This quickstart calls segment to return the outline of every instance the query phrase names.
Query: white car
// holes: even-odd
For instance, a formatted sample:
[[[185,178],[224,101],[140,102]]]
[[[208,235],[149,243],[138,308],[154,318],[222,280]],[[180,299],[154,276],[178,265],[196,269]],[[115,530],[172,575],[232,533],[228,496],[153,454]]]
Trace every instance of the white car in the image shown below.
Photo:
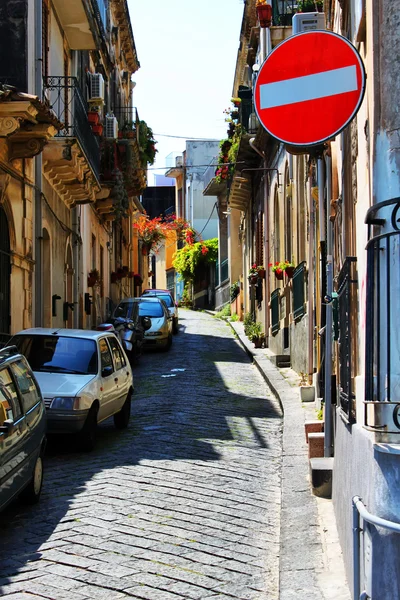
[[[130,415],[133,390],[132,371],[127,357],[115,333],[84,330],[40,328],[33,328],[18,332],[9,343],[18,347],[19,352],[25,356],[30,364],[41,390],[46,408],[49,433],[79,433],[83,449],[91,450],[95,443],[97,424],[114,415],[114,421],[117,428],[122,429],[127,427]]]

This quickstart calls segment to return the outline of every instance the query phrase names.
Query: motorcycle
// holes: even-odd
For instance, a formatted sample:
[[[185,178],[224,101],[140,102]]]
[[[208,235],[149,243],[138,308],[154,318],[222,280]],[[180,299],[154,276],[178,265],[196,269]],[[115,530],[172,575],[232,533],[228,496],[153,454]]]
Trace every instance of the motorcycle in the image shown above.
[[[140,321],[142,321],[135,324],[132,320],[120,317],[111,318],[109,322],[101,324],[96,327],[96,330],[101,331],[111,331],[115,333],[119,339],[126,353],[130,363],[137,361],[141,354],[144,336],[144,332],[151,327],[151,320],[147,317],[142,317]]]

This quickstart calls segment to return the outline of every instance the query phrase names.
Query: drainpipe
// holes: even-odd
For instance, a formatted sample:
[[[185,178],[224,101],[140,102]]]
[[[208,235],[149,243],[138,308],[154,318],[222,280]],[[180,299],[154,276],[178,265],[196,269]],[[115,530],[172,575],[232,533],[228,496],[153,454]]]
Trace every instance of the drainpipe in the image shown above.
[[[73,327],[77,329],[79,326],[79,318],[80,316],[79,311],[80,307],[79,302],[79,296],[80,292],[79,285],[80,279],[79,275],[80,257],[81,236],[80,235],[80,212],[81,208],[78,206],[72,209],[72,228],[73,232],[72,237],[73,263],[73,269],[74,273],[73,278],[73,296],[74,310],[72,314],[73,318]]]
[[[314,292],[314,273],[313,256],[314,234],[315,213],[314,208],[314,201],[312,196],[311,181],[311,173],[309,173],[308,182],[309,219],[309,237],[308,260],[308,273],[309,277],[308,286],[308,312],[309,316],[308,323],[308,384],[312,384],[314,368],[313,369],[314,359],[314,308],[313,304]]]
[[[266,342],[267,348],[269,344],[270,312],[269,308],[270,290],[270,281],[268,267],[270,260],[269,229],[269,216],[267,172],[265,169],[263,176],[264,192],[264,253],[266,269],[265,286],[265,322]],[[268,167],[266,158],[264,152],[260,151],[254,144],[255,138],[250,138],[249,143],[250,147],[262,157],[264,169]]]
[[[327,195],[326,202],[327,252],[326,269],[327,291],[326,314],[325,343],[325,419],[324,456],[329,457],[333,455],[332,409],[331,402],[332,357],[333,329],[333,307],[332,303],[333,287],[333,236],[332,223],[330,219],[330,202],[332,191],[331,164],[331,158],[326,155],[326,179]]]
[[[35,159],[34,178],[35,176],[35,195],[34,218],[34,237],[33,244],[35,265],[33,301],[35,306],[33,316],[35,326],[43,326],[43,320],[42,265],[42,240],[43,236],[42,225],[42,200],[41,196],[42,184],[42,154],[40,153]],[[43,88],[42,75],[42,0],[35,0],[34,4],[35,16],[35,43],[34,47],[35,57],[35,94],[42,99]]]

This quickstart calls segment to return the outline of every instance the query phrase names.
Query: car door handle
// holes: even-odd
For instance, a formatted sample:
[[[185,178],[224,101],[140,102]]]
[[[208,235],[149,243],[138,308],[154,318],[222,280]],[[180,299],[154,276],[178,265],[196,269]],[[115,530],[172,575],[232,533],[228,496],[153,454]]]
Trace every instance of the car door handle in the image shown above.
[[[118,383],[118,379],[117,376],[114,380],[115,383]]]

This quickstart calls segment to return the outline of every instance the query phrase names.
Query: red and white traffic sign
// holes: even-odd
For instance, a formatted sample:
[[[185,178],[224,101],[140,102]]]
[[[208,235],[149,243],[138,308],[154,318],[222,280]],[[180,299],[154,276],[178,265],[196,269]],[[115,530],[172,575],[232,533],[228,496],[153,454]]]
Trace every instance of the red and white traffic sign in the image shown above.
[[[354,118],[361,104],[365,89],[365,71],[360,55],[348,40],[334,33],[324,30],[301,33],[290,37],[277,46],[267,57],[261,67],[255,84],[254,101],[257,114],[262,125],[272,136],[285,143],[295,146],[311,146],[319,144],[334,137]]]

